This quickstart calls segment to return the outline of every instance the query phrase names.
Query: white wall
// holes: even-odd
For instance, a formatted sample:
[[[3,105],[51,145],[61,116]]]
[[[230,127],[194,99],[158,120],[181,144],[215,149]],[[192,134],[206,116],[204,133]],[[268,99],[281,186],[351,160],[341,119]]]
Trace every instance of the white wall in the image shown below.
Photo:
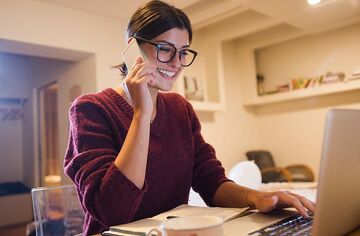
[[[257,123],[254,114],[250,113],[242,105],[242,100],[240,95],[244,81],[241,77],[238,71],[239,66],[236,53],[237,49],[237,45],[233,41],[222,42],[223,36],[230,37],[235,28],[229,26],[230,21],[226,21],[221,24],[217,24],[200,31],[202,42],[201,48],[207,51],[199,51],[199,53],[204,53],[210,63],[205,65],[203,69],[207,80],[212,81],[217,81],[219,67],[217,63],[223,63],[224,69],[224,75],[226,110],[212,113],[198,112],[199,117],[202,124],[202,132],[205,140],[214,146],[217,153],[217,157],[222,163],[228,173],[233,166],[240,161],[246,159],[245,154],[247,150],[257,147]],[[251,26],[241,23],[235,26],[237,35],[247,32]],[[217,58],[217,49],[219,45],[222,47],[223,55],[223,62]],[[260,24],[261,19],[254,16],[254,25]],[[245,16],[251,15],[253,14],[250,13]]]
[[[278,165],[283,166],[296,163],[303,163],[312,167],[317,175],[319,167],[326,111],[333,107],[360,108],[360,95],[358,91],[335,94],[268,105],[258,107],[253,113],[256,117],[258,125],[258,148],[270,149]],[[286,82],[290,77],[311,76],[322,74],[328,71],[336,72],[343,71],[349,76],[353,71],[360,69],[360,47],[359,43],[360,33],[360,24],[316,35],[306,36],[257,50],[257,69],[264,74],[268,89],[272,88],[273,84]],[[255,84],[255,78],[248,79],[249,83]]]
[[[360,23],[352,26],[341,29],[320,34],[305,36],[272,46],[257,50],[257,72],[265,75],[265,79],[264,84],[267,91],[271,90],[275,88],[277,84],[287,83],[291,78],[310,77],[317,76],[329,72],[343,72],[349,75],[356,70],[360,70],[360,65],[359,61],[360,55],[360,46],[359,42],[360,34]]]
[[[96,80],[97,90],[102,90],[110,85],[115,86],[118,82],[118,73],[114,70],[109,70],[110,66],[120,62],[121,61],[120,52],[124,45],[125,41],[125,34],[124,36],[126,22],[117,21],[113,19],[97,16],[36,1],[26,0],[1,0],[0,15],[0,39],[21,42],[38,45],[43,45],[51,48],[60,49],[73,50],[96,55]],[[27,50],[26,48],[21,50]]]

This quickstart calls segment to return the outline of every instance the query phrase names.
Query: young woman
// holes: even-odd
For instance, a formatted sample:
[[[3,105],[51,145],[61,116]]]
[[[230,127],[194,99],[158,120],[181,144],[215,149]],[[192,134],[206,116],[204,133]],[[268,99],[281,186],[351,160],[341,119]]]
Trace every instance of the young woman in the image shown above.
[[[182,97],[174,93],[159,93],[159,91],[170,91],[183,68],[191,65],[197,54],[190,46],[192,38],[192,31],[190,21],[183,11],[160,1],[151,1],[136,11],[130,20],[127,31],[129,41],[135,37],[147,61],[139,57],[131,69],[122,64],[120,68],[125,77],[123,84],[115,88],[110,88],[98,93],[81,96],[72,105],[70,111],[70,138],[65,160],[65,172],[76,184],[81,202],[86,214],[84,228],[84,235],[99,233],[110,226],[129,222],[152,216],[188,202],[189,191],[192,186],[209,206],[243,207],[251,206],[265,213],[275,208],[294,206],[302,215],[307,216],[306,209],[314,211],[314,204],[303,197],[291,193],[279,192],[266,193],[248,189],[237,185],[226,178],[221,163],[217,160],[213,147],[205,142],[201,134],[199,121],[190,103]]]

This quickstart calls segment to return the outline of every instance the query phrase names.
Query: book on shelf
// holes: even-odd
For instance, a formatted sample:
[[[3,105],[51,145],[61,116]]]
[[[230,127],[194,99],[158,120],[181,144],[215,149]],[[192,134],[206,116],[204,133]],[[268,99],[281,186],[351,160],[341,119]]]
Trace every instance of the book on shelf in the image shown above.
[[[197,216],[201,216],[208,215],[217,216],[223,219],[224,222],[243,216],[241,215],[249,208],[233,208],[211,207],[206,207],[194,206],[183,204],[173,209],[160,214],[153,217],[140,220],[121,225],[111,226],[110,229],[102,233],[102,235],[111,236],[117,236],[121,235],[125,236],[136,235],[145,235],[147,231],[153,228],[159,227],[162,222],[167,219],[174,217]]]

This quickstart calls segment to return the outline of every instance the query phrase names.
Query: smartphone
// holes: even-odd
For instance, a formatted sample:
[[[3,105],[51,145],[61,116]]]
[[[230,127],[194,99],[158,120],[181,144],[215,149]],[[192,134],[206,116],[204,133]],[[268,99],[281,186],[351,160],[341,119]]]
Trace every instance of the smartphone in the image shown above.
[[[135,38],[131,38],[130,42],[129,43],[126,48],[122,51],[122,56],[125,63],[127,67],[128,71],[134,66],[136,58],[140,56],[141,57],[145,60],[145,58]]]

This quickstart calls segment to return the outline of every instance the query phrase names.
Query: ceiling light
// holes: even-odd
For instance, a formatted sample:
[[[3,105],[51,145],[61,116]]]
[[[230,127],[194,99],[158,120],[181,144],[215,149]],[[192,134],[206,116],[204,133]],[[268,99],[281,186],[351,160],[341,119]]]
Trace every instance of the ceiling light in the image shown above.
[[[307,0],[308,4],[313,5],[320,3],[321,0]]]

